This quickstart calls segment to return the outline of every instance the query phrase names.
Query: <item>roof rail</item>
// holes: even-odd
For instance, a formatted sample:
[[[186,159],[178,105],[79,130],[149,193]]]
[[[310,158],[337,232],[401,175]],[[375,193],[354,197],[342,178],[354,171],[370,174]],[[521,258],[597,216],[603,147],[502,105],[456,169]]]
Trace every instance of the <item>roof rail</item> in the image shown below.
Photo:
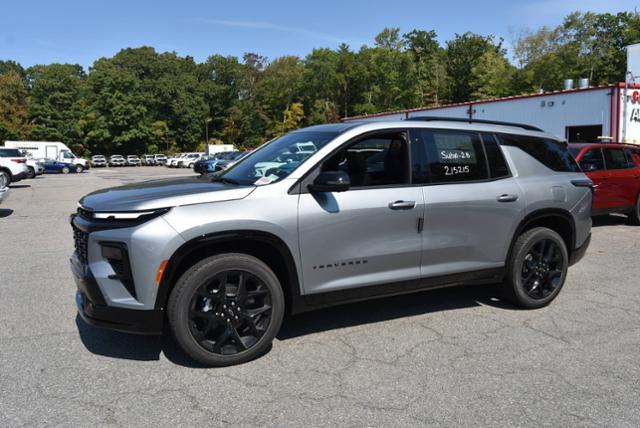
[[[406,120],[411,121],[434,121],[457,122],[488,124],[508,126],[521,128],[526,130],[544,132],[543,130],[537,127],[527,124],[517,123],[498,121],[478,119],[459,118],[449,117],[421,116],[407,118]]]

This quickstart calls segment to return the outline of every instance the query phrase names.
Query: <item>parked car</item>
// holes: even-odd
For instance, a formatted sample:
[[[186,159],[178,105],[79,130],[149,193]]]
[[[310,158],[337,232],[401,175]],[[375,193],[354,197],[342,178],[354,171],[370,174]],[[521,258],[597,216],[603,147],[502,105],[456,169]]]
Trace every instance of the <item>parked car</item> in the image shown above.
[[[206,154],[202,153],[189,153],[177,162],[177,166],[181,168],[191,168],[193,169],[195,162],[196,162]]]
[[[285,312],[295,313],[349,301],[462,284],[500,284],[505,297],[518,306],[531,309],[546,306],[559,294],[571,266],[583,257],[591,238],[592,182],[581,171],[564,142],[529,125],[461,122],[445,118],[424,120],[354,122],[315,126],[291,132],[265,145],[235,167],[215,176],[180,178],[134,184],[91,193],[82,198],[72,220],[76,250],[70,264],[78,289],[76,300],[80,316],[91,324],[123,330],[161,334],[165,320],[179,347],[200,363],[218,366],[242,363],[263,354],[278,332]],[[299,143],[314,144],[293,166],[289,159]],[[264,164],[272,165],[264,176]],[[383,158],[380,168],[377,153]]]
[[[154,155],[150,155],[146,154],[142,156],[141,161],[142,165],[149,166],[154,166],[157,164],[156,163]]]
[[[612,213],[621,213],[627,215],[630,224],[640,225],[640,148],[636,146],[617,144],[589,143],[569,144],[570,150],[580,165],[583,171],[594,183],[593,215],[604,215]]]
[[[29,172],[27,164],[27,159],[21,151],[17,149],[0,147],[0,187],[7,187],[12,183],[17,182],[28,177]]]
[[[75,173],[81,173],[84,169],[81,165],[77,165],[69,162],[64,162],[51,159],[46,159],[44,162],[44,173],[60,173],[64,174]]]
[[[172,156],[168,158],[165,165],[168,167],[176,167],[179,160],[181,160],[185,155],[186,157],[187,153],[179,153],[179,154]]]
[[[233,153],[229,156],[224,158],[217,162],[214,167],[215,171],[223,171],[229,168],[237,163],[251,153],[250,151],[238,151]]]
[[[139,166],[141,165],[141,161],[139,157],[136,155],[128,155],[126,159],[126,162],[127,166]]]
[[[166,165],[167,161],[167,159],[165,155],[163,154],[156,154],[154,155],[155,165]]]
[[[121,167],[126,165],[126,161],[124,157],[121,155],[111,155],[109,159],[109,165],[115,167],[121,166],[119,167]]]
[[[27,178],[31,179],[44,173],[44,162],[36,160],[32,158],[27,157],[26,162],[28,170]]]
[[[93,157],[92,155],[90,162],[92,167],[106,167],[107,165],[107,160],[104,155],[94,155]]]
[[[230,156],[232,152],[217,152],[216,154],[201,157],[194,165],[193,170],[200,174],[211,173],[216,171],[216,163],[223,161],[225,157]]]

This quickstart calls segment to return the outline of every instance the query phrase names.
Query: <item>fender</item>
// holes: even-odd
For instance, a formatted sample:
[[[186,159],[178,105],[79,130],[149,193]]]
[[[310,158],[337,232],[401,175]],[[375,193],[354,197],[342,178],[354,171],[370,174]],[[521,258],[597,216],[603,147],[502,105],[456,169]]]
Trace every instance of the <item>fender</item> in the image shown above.
[[[280,263],[280,268],[270,266],[283,281],[281,281],[287,305],[291,313],[296,313],[304,311],[304,302],[300,293],[300,281],[298,277],[297,265],[288,246],[277,236],[267,232],[252,230],[232,230],[230,231],[218,232],[204,235],[188,241],[178,248],[171,257],[168,263],[157,294],[155,306],[156,309],[164,310],[174,284],[178,279],[183,262],[195,251],[209,247],[228,244],[231,249],[233,244],[257,242],[268,246],[270,250],[274,250]]]
[[[511,257],[513,248],[517,239],[522,233],[528,225],[535,221],[551,217],[561,217],[569,223],[571,230],[571,234],[569,238],[569,244],[567,249],[569,254],[575,249],[575,237],[576,233],[574,220],[570,213],[566,210],[554,208],[550,208],[548,209],[540,209],[526,215],[522,221],[517,226],[511,241],[505,262],[505,266],[507,265]]]

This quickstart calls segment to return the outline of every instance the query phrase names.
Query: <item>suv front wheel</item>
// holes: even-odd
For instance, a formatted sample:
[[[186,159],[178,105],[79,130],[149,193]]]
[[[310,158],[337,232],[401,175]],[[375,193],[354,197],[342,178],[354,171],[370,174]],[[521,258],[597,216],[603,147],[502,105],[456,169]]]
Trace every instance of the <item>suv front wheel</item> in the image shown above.
[[[507,274],[503,286],[506,297],[514,304],[521,307],[531,309],[539,308],[547,305],[557,296],[565,281],[568,268],[568,253],[565,243],[558,233],[548,228],[538,227],[527,231],[517,238],[507,268]]]
[[[207,365],[216,366],[226,366],[246,362],[262,354],[270,345],[280,328],[284,313],[284,295],[277,277],[266,264],[254,257],[244,254],[231,253],[209,257],[199,262],[186,271],[178,281],[170,296],[167,311],[171,331],[180,347],[195,360]]]

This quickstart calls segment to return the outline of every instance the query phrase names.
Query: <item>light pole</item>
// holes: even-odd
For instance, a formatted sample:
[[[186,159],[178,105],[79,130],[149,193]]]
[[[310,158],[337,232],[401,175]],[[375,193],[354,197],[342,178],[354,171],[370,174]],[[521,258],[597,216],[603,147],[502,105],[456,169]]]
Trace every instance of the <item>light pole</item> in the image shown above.
[[[208,122],[209,124],[212,120],[211,118],[207,118],[206,120],[205,118],[205,136],[206,140],[205,141],[205,145],[208,145],[209,138],[208,137]]]

